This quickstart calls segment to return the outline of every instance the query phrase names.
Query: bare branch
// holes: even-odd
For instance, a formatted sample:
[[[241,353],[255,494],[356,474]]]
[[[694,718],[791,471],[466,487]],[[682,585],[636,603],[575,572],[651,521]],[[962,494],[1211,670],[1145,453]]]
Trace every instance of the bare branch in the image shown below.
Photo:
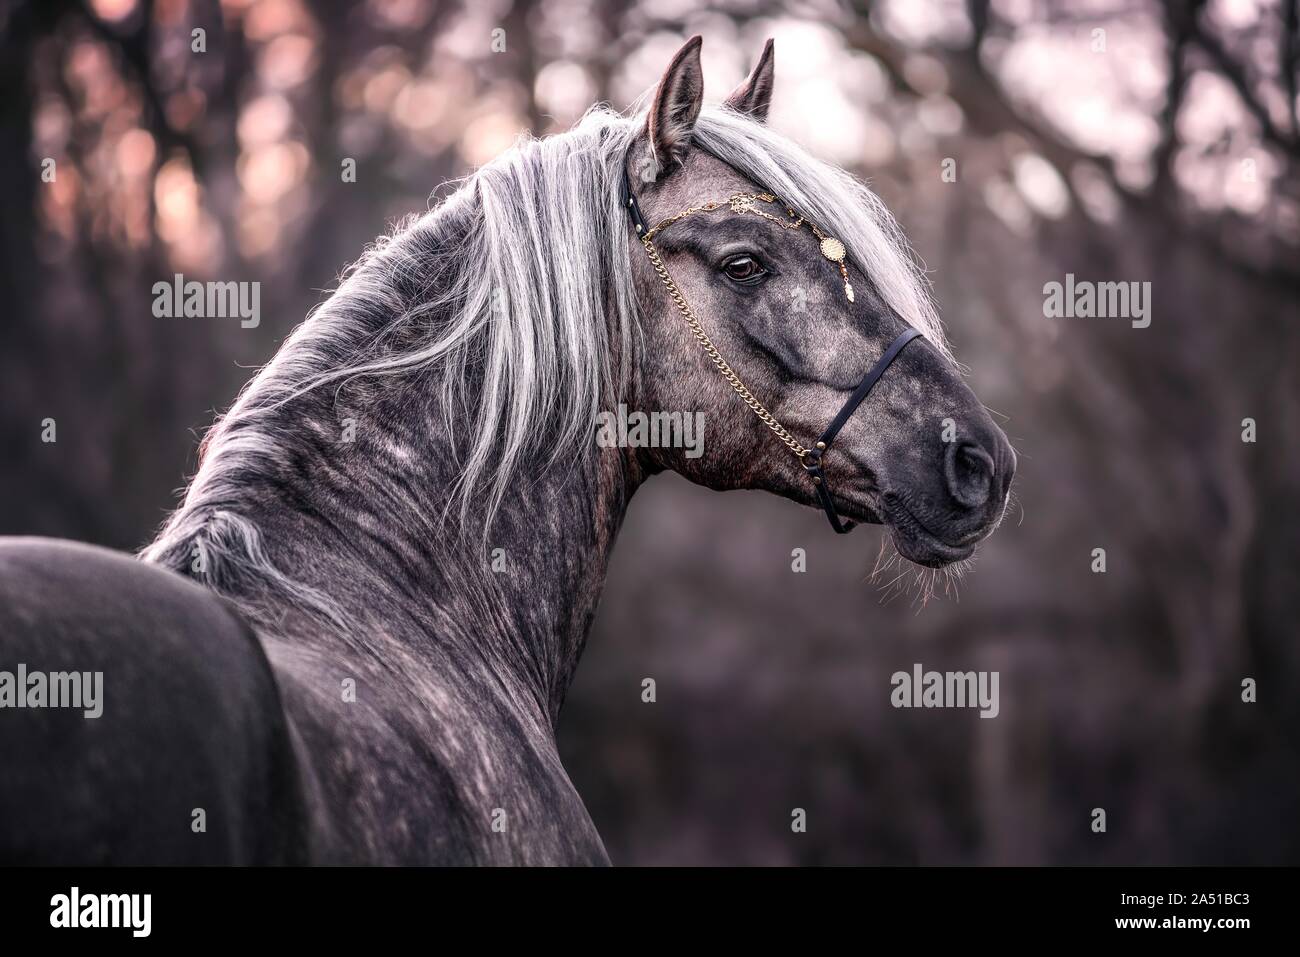
[[[1256,91],[1242,64],[1234,59],[1218,37],[1197,20],[1192,25],[1194,41],[1207,55],[1213,64],[1232,85],[1246,108],[1259,123],[1264,138],[1293,157],[1300,157],[1300,140],[1278,128]]]

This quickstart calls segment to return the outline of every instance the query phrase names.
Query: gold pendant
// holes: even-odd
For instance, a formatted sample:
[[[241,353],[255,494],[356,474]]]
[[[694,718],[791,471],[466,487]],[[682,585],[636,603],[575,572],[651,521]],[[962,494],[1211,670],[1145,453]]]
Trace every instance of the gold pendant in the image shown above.
[[[827,236],[821,239],[820,249],[824,257],[838,265],[844,281],[844,288],[848,302],[853,303],[855,298],[853,289],[849,281],[845,262],[846,250],[842,242],[832,237]]]
[[[820,245],[821,251],[825,258],[837,263],[843,262],[846,254],[845,246],[838,240],[831,237],[827,237],[822,240]]]

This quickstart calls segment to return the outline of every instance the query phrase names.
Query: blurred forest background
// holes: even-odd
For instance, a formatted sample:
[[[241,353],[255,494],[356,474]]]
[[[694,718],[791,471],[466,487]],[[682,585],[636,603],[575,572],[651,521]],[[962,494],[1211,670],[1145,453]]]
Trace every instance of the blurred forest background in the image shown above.
[[[398,218],[436,201],[435,188],[505,150],[519,134],[563,131],[595,100],[623,108],[652,85],[685,36],[703,34],[707,99],[720,100],[752,65],[766,36],[776,38],[777,84],[771,123],[821,156],[865,175],[896,213],[930,271],[957,353],[1019,450],[1018,506],[953,598],[886,601],[869,581],[882,532],[868,528],[838,540],[820,514],[759,493],[712,494],[669,475],[635,496],[604,602],[560,727],[564,759],[617,863],[1223,863],[1300,861],[1300,499],[1298,351],[1300,308],[1300,21],[1295,0],[882,1],[734,0],[702,11],[686,0],[311,0],[9,0],[0,3],[0,533],[65,536],[133,550],[149,539],[196,462],[197,437],[365,246]],[[889,675],[916,662],[934,669],[1001,671],[1001,717],[889,708]],[[261,281],[262,324],[154,319],[151,286],[179,271],[188,278]],[[1081,279],[1152,282],[1153,323],[1043,318],[1043,284],[1071,272]],[[657,679],[658,704],[640,702],[642,678]],[[1258,680],[1258,703],[1240,701],[1244,677]],[[44,417],[57,420],[57,444],[39,441]],[[791,572],[791,549],[807,549],[808,572]],[[791,833],[794,807],[808,811],[808,833]],[[1107,573],[1091,573],[1093,548],[1107,549]],[[1107,833],[1090,831],[1095,807],[1107,809]],[[1257,420],[1258,442],[1241,441],[1245,417]],[[345,159],[356,160],[356,183],[341,179]]]

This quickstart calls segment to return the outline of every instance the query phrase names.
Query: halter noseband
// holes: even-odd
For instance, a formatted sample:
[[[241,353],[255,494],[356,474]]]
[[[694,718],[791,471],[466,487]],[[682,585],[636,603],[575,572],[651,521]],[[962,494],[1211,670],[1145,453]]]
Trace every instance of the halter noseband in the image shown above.
[[[913,340],[922,336],[920,331],[909,326],[895,339],[868,372],[811,449],[804,448],[752,393],[719,352],[668,272],[653,242],[653,236],[687,216],[717,210],[727,205],[732,211],[758,215],[786,229],[797,229],[806,224],[819,241],[823,256],[838,265],[847,299],[852,304],[855,298],[845,263],[846,249],[840,241],[827,235],[787,206],[789,220],[785,221],[758,207],[758,203],[776,203],[776,197],[770,193],[736,194],[725,202],[713,202],[691,207],[651,227],[644,218],[624,165],[624,200],[635,231],[669,295],[712,362],[738,395],[764,423],[800,460],[834,531],[843,534],[850,530],[840,519],[822,469],[822,459],[841,429],[866,398],[893,361]]]

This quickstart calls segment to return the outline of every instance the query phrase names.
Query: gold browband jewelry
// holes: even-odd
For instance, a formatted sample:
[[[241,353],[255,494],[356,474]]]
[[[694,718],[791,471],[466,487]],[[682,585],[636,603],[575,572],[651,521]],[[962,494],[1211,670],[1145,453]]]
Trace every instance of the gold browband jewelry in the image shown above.
[[[787,205],[788,220],[783,220],[769,212],[758,208],[756,202],[776,203],[776,196],[766,193],[734,194],[726,203],[712,202],[690,207],[657,224],[640,237],[643,243],[651,241],[655,235],[677,222],[693,214],[717,211],[726,205],[735,213],[751,213],[762,217],[786,229],[797,229],[806,224],[820,243],[820,251],[825,258],[837,264],[840,271],[846,296],[850,304],[855,301],[854,291],[847,273],[845,247],[841,241],[825,234],[815,225],[808,222]]]

